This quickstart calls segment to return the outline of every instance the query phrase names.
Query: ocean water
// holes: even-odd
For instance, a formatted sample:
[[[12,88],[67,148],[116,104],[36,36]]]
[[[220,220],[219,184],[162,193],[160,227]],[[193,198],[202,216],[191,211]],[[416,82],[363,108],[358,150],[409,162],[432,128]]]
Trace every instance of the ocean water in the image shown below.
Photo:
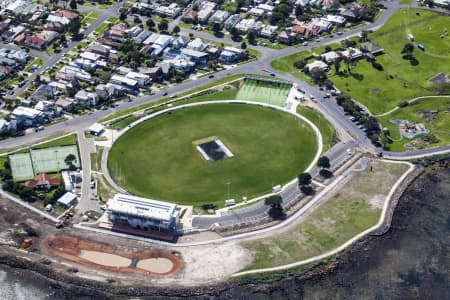
[[[36,283],[29,279],[25,278],[12,269],[4,265],[0,265],[0,300],[37,300],[50,299],[53,294],[52,290],[44,285]]]
[[[342,257],[339,266],[328,275],[315,277],[309,280],[300,280],[294,277],[288,278],[262,286],[258,284],[236,286],[215,294],[203,295],[196,297],[190,297],[173,295],[170,299],[313,299],[438,299],[450,299],[450,238],[450,168],[427,173],[419,178],[409,187],[400,200],[394,215],[391,229],[383,236],[375,237],[359,248],[355,248],[349,255]],[[0,265],[0,299],[28,300],[47,299],[80,299],[84,292],[80,291],[77,297],[56,295],[48,285],[30,276],[23,276],[10,268]],[[163,299],[163,297],[150,296],[141,299]]]

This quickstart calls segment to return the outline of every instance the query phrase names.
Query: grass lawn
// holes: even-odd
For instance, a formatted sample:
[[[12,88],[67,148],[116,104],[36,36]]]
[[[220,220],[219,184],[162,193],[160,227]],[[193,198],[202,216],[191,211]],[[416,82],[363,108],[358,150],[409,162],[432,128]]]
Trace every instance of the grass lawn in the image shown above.
[[[24,70],[26,72],[30,72],[32,67],[34,66],[32,65],[37,65],[39,67],[43,65],[44,64],[44,60],[41,58],[36,58],[26,66]]]
[[[269,84],[268,82],[258,81],[251,79],[246,79],[244,83],[240,88],[238,93],[235,99],[243,100],[247,100],[266,103],[282,106],[284,104],[291,89],[291,84],[281,84],[280,86],[277,84]]]
[[[134,115],[131,115],[119,120],[116,122],[112,123],[110,127],[111,129],[120,130],[124,128],[129,125],[135,121],[139,119],[139,117]]]
[[[307,124],[288,114],[261,107],[233,104],[214,104],[185,109],[150,120],[129,131],[118,140],[109,153],[108,167],[115,180],[131,192],[142,196],[184,204],[193,204],[197,206],[207,203],[213,203],[223,208],[227,194],[227,182],[231,182],[231,197],[238,201],[244,196],[251,198],[270,191],[273,185],[286,183],[307,167],[314,156],[317,147],[313,130]],[[230,149],[234,157],[213,162],[205,161],[192,142],[216,135]]]
[[[57,146],[60,146],[73,145],[77,144],[76,134],[70,134],[54,140],[40,144],[36,145],[31,148],[35,149],[39,149]]]
[[[302,51],[291,55],[276,59],[271,62],[271,67],[278,71],[289,73],[294,71],[298,71],[298,70],[294,65],[294,64],[297,60],[304,59],[312,55],[312,52],[308,51]]]
[[[379,161],[373,161],[373,172],[369,170],[361,173],[355,173],[344,185],[341,189],[330,194],[330,199],[318,208],[301,223],[286,232],[273,237],[247,243],[246,245],[254,254],[254,259],[251,265],[247,266],[246,270],[278,266],[306,259],[324,253],[337,247],[361,232],[376,224],[380,217],[382,205],[392,186],[397,180],[409,167],[405,164],[396,164]]]
[[[103,147],[97,147],[96,150],[96,152],[91,153],[90,156],[91,165],[91,169],[95,171],[101,171],[101,160],[104,149]]]
[[[87,24],[88,24],[88,26],[94,22],[95,22],[96,19],[100,17],[99,13],[95,12],[88,12],[84,17],[82,21]]]
[[[438,144],[428,144],[427,146],[433,147],[450,144],[450,116],[448,112],[450,109],[450,97],[442,97],[438,98],[432,98],[422,99],[411,105],[397,110],[388,115],[378,118],[383,127],[389,128],[391,138],[396,141],[389,145],[390,150],[395,151],[405,151],[404,145],[412,140],[405,138],[401,139],[401,138],[398,126],[390,122],[391,119],[400,119],[412,122],[424,123],[426,129],[430,130],[440,141]],[[430,118],[425,118],[423,111],[435,111],[437,114]]]
[[[388,111],[401,102],[420,96],[433,94],[428,79],[441,72],[450,73],[450,37],[444,34],[442,38],[438,37],[448,25],[448,17],[429,11],[417,9],[402,9],[395,13],[393,17],[379,30],[368,36],[372,41],[385,49],[385,53],[376,59],[384,67],[384,71],[375,70],[367,61],[359,61],[350,73],[362,75],[362,79],[352,75],[340,76],[332,75],[331,79],[342,92],[346,93],[368,107],[372,113],[379,114]],[[401,52],[405,44],[409,42],[407,36],[410,32],[415,38],[415,45],[422,43],[426,49],[423,53],[416,46],[413,54],[417,59],[420,65],[412,66],[408,61],[403,59]]]
[[[134,112],[152,107],[168,101],[173,99],[169,98],[168,96],[157,101],[140,105],[126,110],[114,113],[100,120],[100,122],[106,122],[113,119],[130,114]],[[228,82],[234,81],[245,76],[244,74],[236,74],[219,79],[207,84],[194,89],[192,89],[177,95],[178,98],[191,94],[204,90],[208,89],[212,87],[224,84]]]
[[[307,106],[299,105],[296,112],[302,115],[308,119],[317,126],[321,133],[323,140],[323,152],[325,152],[333,146],[338,140],[334,128],[323,115],[319,112],[312,108]]]

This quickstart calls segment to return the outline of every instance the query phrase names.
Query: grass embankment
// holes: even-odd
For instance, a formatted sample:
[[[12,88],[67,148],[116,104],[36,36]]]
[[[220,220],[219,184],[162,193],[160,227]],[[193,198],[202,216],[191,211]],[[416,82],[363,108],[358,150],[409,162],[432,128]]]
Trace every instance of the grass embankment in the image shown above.
[[[194,89],[178,94],[176,98],[172,98],[168,97],[162,98],[157,101],[140,105],[126,110],[114,113],[100,120],[100,122],[106,122],[114,119],[123,116],[142,110],[170,101],[172,101],[190,94],[194,94],[197,92],[208,89],[212,87],[230,82],[236,80],[245,76],[244,74],[238,74],[219,79],[214,81],[210,83]]]
[[[112,129],[116,130],[120,130],[126,127],[131,124],[135,121],[139,119],[139,117],[134,115],[129,115],[131,116],[124,117],[124,118],[112,123],[109,127]]]
[[[238,201],[244,196],[251,198],[270,191],[273,185],[286,183],[307,167],[314,156],[317,147],[313,130],[303,122],[288,114],[260,107],[232,104],[214,104],[206,106],[193,107],[161,116],[141,124],[129,131],[118,140],[109,154],[108,167],[113,177],[132,193],[147,197],[175,202],[179,204],[193,204],[197,206],[208,203],[213,203],[220,207],[224,207],[224,201],[227,197],[227,182],[230,182],[230,196]],[[235,157],[213,162],[204,160],[192,142],[216,135],[230,150]]]
[[[318,127],[323,139],[323,153],[330,149],[333,145],[337,143],[338,139],[334,128],[322,114],[311,107],[299,105],[297,108],[297,112],[305,117]]]
[[[409,167],[405,164],[397,164],[380,161],[373,161],[373,171],[367,170],[360,173],[356,173],[340,188],[329,194],[330,200],[323,204],[313,212],[302,222],[293,227],[288,231],[273,237],[247,243],[246,245],[254,254],[254,262],[245,269],[247,270],[280,266],[309,258],[329,251],[344,243],[359,233],[375,225],[379,220],[382,206],[392,186]]]
[[[448,16],[440,15],[434,12],[418,9],[400,9],[380,30],[368,35],[372,42],[384,48],[385,54],[378,56],[376,61],[383,66],[384,70],[380,71],[372,67],[370,63],[364,60],[359,61],[356,66],[352,68],[351,73],[343,76],[332,74],[331,79],[340,90],[368,107],[373,114],[378,114],[388,111],[393,108],[399,103],[416,97],[435,94],[429,79],[441,72],[448,74],[450,70],[450,37],[444,33],[448,23]],[[402,58],[402,50],[405,44],[409,42],[407,34],[412,34],[415,38],[415,49],[413,54],[420,63],[414,67],[409,61]],[[421,51],[416,48],[419,43],[425,45],[425,51]]]
[[[435,93],[429,79],[441,72],[448,74],[450,70],[450,37],[446,31],[449,17],[434,12],[420,9],[400,9],[393,16],[382,28],[368,36],[371,41],[384,49],[384,54],[377,56],[376,61],[382,65],[385,70],[379,71],[363,58],[357,61],[350,71],[336,74],[334,65],[327,75],[340,90],[366,106],[374,114],[381,114],[393,108],[399,103],[420,96],[431,95]],[[325,45],[308,51],[304,51],[272,61],[271,66],[275,69],[282,72],[291,73],[298,78],[312,83],[310,77],[296,68],[294,64],[297,60],[309,58],[308,63],[320,58],[319,55],[325,52]],[[415,38],[413,55],[418,60],[419,64],[415,66],[411,65],[410,61],[403,59],[402,49],[409,41],[407,35],[411,33]],[[425,51],[421,51],[416,47],[419,43],[425,45]],[[333,50],[340,48],[340,44],[327,45]],[[346,64],[341,62],[341,71],[346,69]]]
[[[413,123],[423,123],[426,129],[430,130],[435,137],[439,139],[440,143],[427,144],[428,147],[435,147],[450,144],[450,118],[449,114],[450,106],[450,97],[441,97],[437,98],[424,98],[409,106],[401,108],[387,115],[378,118],[384,128],[385,127],[389,129],[390,135],[394,142],[388,145],[390,150],[395,151],[404,151],[405,149],[404,145],[412,141],[406,138],[401,138],[398,126],[389,121],[393,119],[402,120],[407,120]]]
[[[63,137],[52,140],[51,141],[35,145],[31,148],[36,149],[48,148],[50,147],[59,146],[74,145],[77,143],[76,134],[72,134],[64,136]]]

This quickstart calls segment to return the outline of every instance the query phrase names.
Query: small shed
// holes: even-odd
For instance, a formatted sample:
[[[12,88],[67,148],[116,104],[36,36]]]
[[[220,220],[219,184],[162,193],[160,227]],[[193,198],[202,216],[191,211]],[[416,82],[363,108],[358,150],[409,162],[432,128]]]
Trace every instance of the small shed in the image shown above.
[[[57,203],[61,206],[66,207],[64,208],[69,208],[76,203],[77,199],[77,196],[74,194],[70,192],[67,192],[57,200]]]
[[[105,127],[102,125],[98,123],[94,123],[93,125],[89,127],[89,133],[95,136],[97,136],[101,135],[104,130]]]

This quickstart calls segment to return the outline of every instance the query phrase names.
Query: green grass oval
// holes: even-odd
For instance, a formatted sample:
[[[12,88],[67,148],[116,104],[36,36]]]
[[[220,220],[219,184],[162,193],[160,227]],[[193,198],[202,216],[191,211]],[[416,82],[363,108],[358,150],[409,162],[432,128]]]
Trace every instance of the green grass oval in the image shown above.
[[[272,185],[285,184],[307,168],[317,151],[317,143],[313,129],[305,122],[289,114],[271,109],[251,105],[223,104],[212,104],[186,108],[148,120],[125,133],[113,146],[108,156],[108,168],[113,178],[128,191],[136,195],[183,204],[199,206],[209,202],[223,207],[228,191],[227,182],[230,182],[230,196],[240,202],[243,196],[251,198],[271,191]],[[233,153],[235,157],[213,162],[205,161],[195,147],[193,142],[210,136],[217,136]]]

